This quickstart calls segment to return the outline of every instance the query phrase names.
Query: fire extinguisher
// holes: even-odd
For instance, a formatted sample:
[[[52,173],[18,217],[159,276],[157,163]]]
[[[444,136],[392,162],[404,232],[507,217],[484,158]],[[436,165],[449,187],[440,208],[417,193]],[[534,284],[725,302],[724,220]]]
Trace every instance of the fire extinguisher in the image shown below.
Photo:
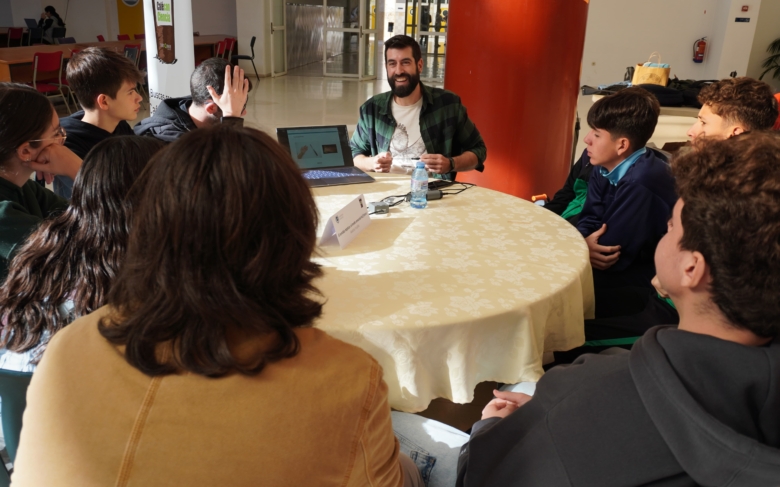
[[[704,56],[706,48],[706,37],[704,37],[699,39],[694,43],[693,48],[693,61],[696,63],[702,63],[704,59]]]

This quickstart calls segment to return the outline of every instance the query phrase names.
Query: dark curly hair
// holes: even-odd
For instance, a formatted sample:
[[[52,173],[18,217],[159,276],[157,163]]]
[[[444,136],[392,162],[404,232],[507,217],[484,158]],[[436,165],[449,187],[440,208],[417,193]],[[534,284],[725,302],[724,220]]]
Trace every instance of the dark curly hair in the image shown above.
[[[771,129],[778,117],[777,102],[768,84],[748,77],[728,78],[703,87],[698,96],[699,102],[710,107],[713,113],[721,117],[728,123],[739,123],[747,130],[766,130]]]
[[[235,371],[248,375],[259,373],[267,363],[294,356],[301,346],[293,328],[310,325],[321,313],[322,303],[315,299],[318,292],[311,282],[322,273],[320,267],[310,260],[316,244],[317,210],[311,191],[289,154],[270,136],[254,129],[234,129],[221,125],[189,132],[158,154],[139,179],[138,210],[131,234],[126,260],[107,301],[114,309],[100,321],[99,330],[113,344],[124,345],[127,362],[147,375],[156,376],[185,371],[216,378]],[[249,361],[239,360],[231,353],[228,337],[236,335],[274,337],[267,349],[257,351]]]
[[[635,151],[645,146],[655,130],[660,112],[660,106],[656,97],[645,89],[637,87],[630,87],[622,90],[615,94],[607,96],[595,102],[589,111],[587,117],[587,122],[590,127],[607,131],[613,139],[620,137],[626,137],[629,141],[631,151]]]
[[[693,149],[672,160],[672,170],[676,180],[678,194],[684,203],[681,215],[683,234],[679,245],[682,249],[701,252],[708,264],[712,279],[710,289],[713,301],[732,324],[750,331],[761,337],[776,337],[780,332],[780,199],[780,135],[772,132],[752,132],[720,141],[709,139],[695,140]]]
[[[17,252],[10,265],[8,277],[0,291],[0,322],[5,323],[0,346],[19,353],[35,349],[37,355],[45,349],[46,339],[78,317],[90,313],[103,305],[114,278],[124,259],[132,215],[132,204],[126,197],[133,183],[151,158],[164,144],[156,139],[131,136],[120,136],[107,139],[96,145],[85,159],[74,184],[71,204],[64,213],[43,223]],[[70,312],[60,306],[72,299],[74,307]],[[31,362],[36,364],[40,357],[36,355]]]

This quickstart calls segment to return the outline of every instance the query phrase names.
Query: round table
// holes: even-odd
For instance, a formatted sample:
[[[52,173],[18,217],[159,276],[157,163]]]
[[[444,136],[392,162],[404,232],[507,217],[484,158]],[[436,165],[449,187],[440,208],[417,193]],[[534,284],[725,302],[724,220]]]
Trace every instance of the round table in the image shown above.
[[[315,283],[327,300],[316,326],[333,336],[366,350],[383,366],[391,408],[415,413],[425,409],[433,398],[443,397],[458,403],[471,403],[475,386],[484,380],[508,383],[537,380],[541,377],[543,352],[571,349],[584,343],[583,319],[594,316],[594,292],[587,246],[578,231],[559,216],[525,200],[475,186],[461,193],[430,202],[425,210],[413,209],[405,202],[391,209],[390,216],[371,216],[371,223],[343,251],[336,243],[318,247],[315,260],[323,266],[324,276]],[[409,192],[410,176],[374,174],[376,183],[317,188],[313,190],[320,214],[320,235],[329,217],[362,193],[368,202]]]

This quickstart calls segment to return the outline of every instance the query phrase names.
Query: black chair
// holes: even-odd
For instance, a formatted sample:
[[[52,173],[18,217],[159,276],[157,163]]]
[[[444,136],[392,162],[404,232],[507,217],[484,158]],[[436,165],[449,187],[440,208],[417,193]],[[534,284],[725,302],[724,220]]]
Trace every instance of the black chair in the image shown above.
[[[28,47],[36,43],[41,44],[43,41],[43,28],[32,28],[28,30]]]
[[[62,27],[57,27],[52,29],[52,38],[55,44],[57,39],[66,37],[66,28]]]
[[[257,37],[253,36],[250,43],[250,48],[252,53],[252,57],[245,55],[235,55],[231,56],[231,63],[236,64],[238,60],[250,60],[253,66],[257,79],[259,79],[259,76],[257,72],[256,68],[254,64],[254,56],[255,58],[254,47],[256,39]]]

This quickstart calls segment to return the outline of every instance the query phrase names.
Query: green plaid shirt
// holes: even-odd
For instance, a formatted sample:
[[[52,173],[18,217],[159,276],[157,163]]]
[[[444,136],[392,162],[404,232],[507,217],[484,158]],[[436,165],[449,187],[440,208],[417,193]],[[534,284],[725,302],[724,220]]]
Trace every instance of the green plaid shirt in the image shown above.
[[[442,89],[429,87],[420,83],[423,97],[423,103],[420,114],[420,131],[428,154],[439,154],[449,157],[459,156],[466,151],[471,151],[477,156],[478,162],[476,170],[483,171],[486,154],[486,146],[474,123],[468,118],[467,111],[456,94]],[[373,96],[361,106],[358,124],[350,142],[353,158],[359,155],[374,156],[381,152],[388,151],[397,124],[391,112],[392,91]],[[456,173],[441,175],[446,179],[454,179]]]

